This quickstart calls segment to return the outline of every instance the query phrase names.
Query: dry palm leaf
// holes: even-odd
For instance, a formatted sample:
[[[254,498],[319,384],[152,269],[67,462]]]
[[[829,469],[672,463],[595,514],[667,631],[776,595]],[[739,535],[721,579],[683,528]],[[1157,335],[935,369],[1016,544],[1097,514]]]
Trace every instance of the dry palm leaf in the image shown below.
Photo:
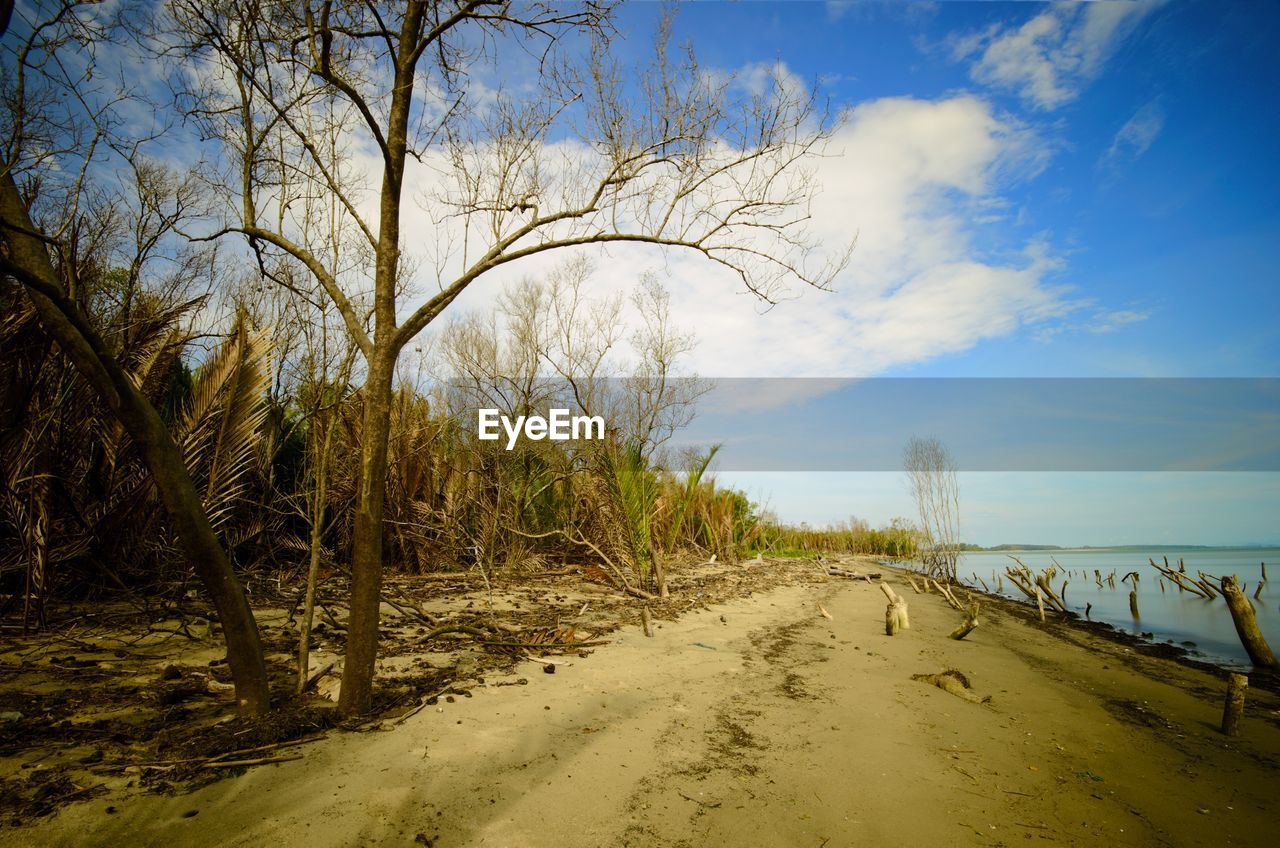
[[[245,493],[257,459],[257,450],[267,412],[265,394],[269,379],[267,364],[269,345],[265,332],[250,333],[242,317],[232,334],[199,370],[191,399],[180,421],[184,459],[196,485],[203,493],[204,506],[215,531],[224,531],[235,507]]]

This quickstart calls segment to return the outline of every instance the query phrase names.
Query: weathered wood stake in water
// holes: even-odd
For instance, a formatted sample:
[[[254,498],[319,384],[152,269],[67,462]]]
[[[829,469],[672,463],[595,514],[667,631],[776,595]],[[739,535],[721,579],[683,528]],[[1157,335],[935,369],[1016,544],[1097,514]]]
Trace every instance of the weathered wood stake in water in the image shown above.
[[[1129,594],[1129,603],[1130,609],[1133,619],[1138,620],[1140,619],[1136,590],[1132,590]]]

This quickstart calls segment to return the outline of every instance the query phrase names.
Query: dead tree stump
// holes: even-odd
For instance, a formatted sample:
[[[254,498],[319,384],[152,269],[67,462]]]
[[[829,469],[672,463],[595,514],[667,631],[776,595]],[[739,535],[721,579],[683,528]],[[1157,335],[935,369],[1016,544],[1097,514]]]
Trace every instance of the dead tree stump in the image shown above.
[[[1257,624],[1254,608],[1249,600],[1240,589],[1234,577],[1224,575],[1220,580],[1221,591],[1232,617],[1236,630],[1247,653],[1255,667],[1272,668],[1277,666],[1276,658]]]
[[[881,582],[879,585],[889,602],[885,616],[885,626],[886,634],[890,636],[896,635],[900,630],[909,629],[909,621],[906,601],[899,597],[887,583]]]
[[[1245,674],[1232,673],[1229,677],[1221,729],[1223,734],[1230,736],[1235,736],[1239,734],[1239,726],[1242,717],[1248,683],[1248,678]]]

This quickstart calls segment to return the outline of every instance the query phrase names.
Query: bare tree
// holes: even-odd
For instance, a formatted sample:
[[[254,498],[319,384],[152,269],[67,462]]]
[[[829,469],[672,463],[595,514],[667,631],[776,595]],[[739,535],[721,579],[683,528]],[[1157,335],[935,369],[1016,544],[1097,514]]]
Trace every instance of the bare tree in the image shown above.
[[[570,7],[477,0],[287,4],[264,9],[256,2],[173,0],[168,5],[168,55],[182,59],[183,100],[208,136],[220,141],[233,167],[210,182],[233,187],[238,215],[210,236],[240,232],[258,249],[285,255],[309,270],[333,302],[364,359],[360,490],[353,538],[351,615],[340,705],[350,715],[368,710],[376,658],[389,423],[396,361],[401,350],[472,284],[496,269],[545,252],[586,244],[639,243],[692,251],[732,271],[748,290],[768,300],[792,280],[824,287],[848,256],[815,263],[804,227],[813,186],[802,164],[828,137],[829,128],[815,109],[812,95],[781,76],[755,89],[699,68],[689,52],[670,58],[665,28],[653,64],[636,75],[621,67],[610,51],[609,8],[590,2]],[[292,171],[307,184],[303,194],[333,193],[363,236],[362,267],[339,268],[304,238],[278,175]],[[417,265],[402,238],[406,177],[413,160],[437,174],[437,186],[418,200],[435,231],[411,234],[424,265],[421,281],[436,290],[413,309],[403,302],[404,279]],[[531,55],[535,65],[516,93],[476,84],[471,76],[486,58],[516,60]],[[318,126],[340,122],[353,152],[336,158],[314,142]],[[372,332],[356,304],[366,295],[372,307]]]
[[[643,275],[631,298],[642,322],[633,334],[632,343],[638,357],[634,370],[624,381],[624,420],[628,429],[627,436],[647,460],[668,441],[674,433],[693,419],[696,401],[711,388],[694,374],[680,374],[679,361],[693,351],[696,344],[694,332],[677,327],[671,314],[670,294],[652,273]]]
[[[927,571],[940,579],[955,581],[957,573],[957,564],[960,548],[960,520],[959,489],[956,465],[948,449],[936,438],[922,438],[913,436],[908,442],[902,455],[909,488],[918,511],[924,543],[921,547],[921,558]]]

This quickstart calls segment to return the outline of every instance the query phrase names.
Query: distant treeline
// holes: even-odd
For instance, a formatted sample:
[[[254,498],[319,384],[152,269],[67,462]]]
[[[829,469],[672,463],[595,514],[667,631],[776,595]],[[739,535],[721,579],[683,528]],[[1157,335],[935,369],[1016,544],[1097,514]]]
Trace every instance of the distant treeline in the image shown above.
[[[1070,546],[1027,544],[1004,544],[987,547],[966,543],[961,546],[961,550],[973,552],[1038,551],[1074,551],[1157,552],[1171,552],[1175,551],[1266,548],[1266,545],[1216,546],[1198,545],[1172,545],[1168,544],[1150,545],[1126,545],[1094,546],[1090,545]]]

